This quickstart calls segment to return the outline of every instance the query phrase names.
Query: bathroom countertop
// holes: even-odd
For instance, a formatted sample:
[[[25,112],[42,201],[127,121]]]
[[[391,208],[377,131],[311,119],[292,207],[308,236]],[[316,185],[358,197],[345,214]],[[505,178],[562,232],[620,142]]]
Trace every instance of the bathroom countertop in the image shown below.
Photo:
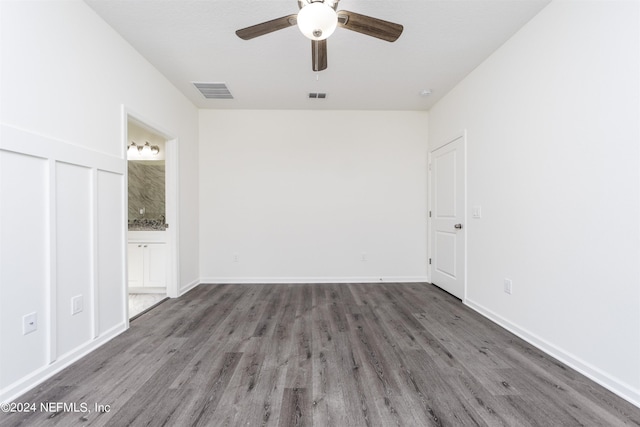
[[[151,219],[136,219],[128,222],[128,230],[133,231],[162,231],[166,230],[167,226],[164,221]]]

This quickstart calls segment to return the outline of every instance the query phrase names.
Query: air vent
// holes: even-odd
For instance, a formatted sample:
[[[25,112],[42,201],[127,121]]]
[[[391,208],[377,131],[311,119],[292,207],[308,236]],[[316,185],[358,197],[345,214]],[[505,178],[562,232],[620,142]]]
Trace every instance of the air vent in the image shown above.
[[[325,93],[309,93],[308,96],[311,99],[325,99],[327,96],[327,94]]]
[[[233,99],[233,97],[225,83],[199,83],[193,82],[194,86],[198,89],[203,96],[208,99]]]

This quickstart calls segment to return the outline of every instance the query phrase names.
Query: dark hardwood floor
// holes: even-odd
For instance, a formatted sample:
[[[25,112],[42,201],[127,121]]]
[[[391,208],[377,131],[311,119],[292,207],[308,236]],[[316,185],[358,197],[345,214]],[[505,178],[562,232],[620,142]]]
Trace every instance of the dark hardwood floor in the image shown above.
[[[640,410],[469,309],[448,294],[428,284],[319,284],[315,285],[201,285],[184,296],[166,302],[132,322],[130,329],[19,399],[27,403],[58,402],[77,406],[29,413],[0,414],[0,424],[10,426],[193,426],[586,426],[640,426]]]

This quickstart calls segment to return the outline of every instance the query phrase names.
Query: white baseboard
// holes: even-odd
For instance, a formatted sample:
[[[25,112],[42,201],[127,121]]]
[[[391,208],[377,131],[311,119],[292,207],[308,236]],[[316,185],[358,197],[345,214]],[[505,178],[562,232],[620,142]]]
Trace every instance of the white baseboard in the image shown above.
[[[106,343],[127,329],[125,323],[117,325],[105,332],[99,337],[82,345],[76,349],[59,357],[56,361],[33,372],[29,375],[0,390],[0,402],[5,403],[11,402],[49,378],[56,374],[73,363]]]
[[[426,282],[426,276],[404,276],[382,277],[371,277],[368,276],[364,277],[204,277],[200,279],[200,284],[303,284],[326,283],[417,283]]]
[[[182,296],[183,295],[197,286],[203,282],[197,279],[193,281],[184,286],[179,288],[178,292],[178,296]]]
[[[619,396],[636,406],[640,407],[640,389],[635,388],[611,376],[594,366],[552,344],[533,333],[512,323],[506,319],[481,305],[466,298],[464,304],[527,342],[542,351],[553,357]]]

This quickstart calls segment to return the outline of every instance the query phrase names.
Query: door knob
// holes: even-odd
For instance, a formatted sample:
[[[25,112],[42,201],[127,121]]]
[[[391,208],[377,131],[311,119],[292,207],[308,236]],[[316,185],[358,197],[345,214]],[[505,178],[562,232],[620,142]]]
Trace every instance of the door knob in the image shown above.
[[[456,224],[455,223],[454,228],[458,229],[462,229],[463,228],[462,224]]]

